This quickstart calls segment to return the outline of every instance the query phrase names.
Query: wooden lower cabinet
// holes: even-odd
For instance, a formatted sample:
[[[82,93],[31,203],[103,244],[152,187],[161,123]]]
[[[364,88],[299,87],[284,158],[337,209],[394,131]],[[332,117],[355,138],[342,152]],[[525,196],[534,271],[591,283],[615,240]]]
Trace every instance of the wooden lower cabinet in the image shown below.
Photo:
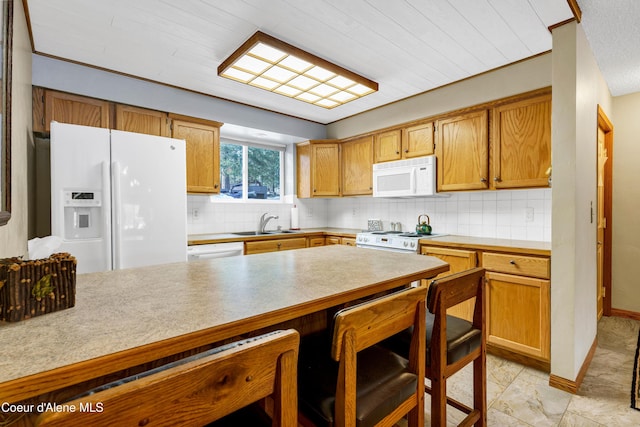
[[[341,238],[338,236],[326,236],[325,239],[325,244],[328,245],[332,245],[341,244]]]
[[[439,277],[479,266],[486,268],[485,295],[487,346],[489,352],[544,370],[550,370],[550,256],[539,252],[529,253],[521,248],[509,253],[509,247],[498,247],[494,250],[488,250],[486,246],[460,245],[453,247],[423,243],[420,250],[420,254],[438,257],[450,264],[450,272],[442,273]],[[473,312],[473,306],[469,304],[453,307],[448,314],[470,320]]]
[[[486,293],[487,315],[486,319],[487,335],[487,343],[509,351],[538,359],[546,363],[550,362],[550,280],[492,272],[488,271],[486,275]]]
[[[325,237],[309,237],[308,240],[308,247],[312,247],[323,246],[325,245]]]
[[[331,236],[326,236],[325,239],[325,244],[328,245],[340,244],[345,245],[352,246],[356,246],[356,239],[354,238],[349,237]]]
[[[476,250],[468,250],[445,248],[437,247],[421,246],[421,255],[434,256],[441,259],[449,264],[450,268],[448,272],[442,273],[435,278],[438,278],[473,268],[477,266],[478,259]],[[447,310],[447,314],[472,321],[475,302],[475,298],[454,306]]]
[[[297,238],[277,239],[273,239],[261,241],[249,241],[245,242],[245,255],[286,250],[298,249],[307,247],[307,237],[295,237]]]
[[[341,240],[341,244],[344,245],[352,246],[356,246],[356,239],[354,238],[342,237]]]

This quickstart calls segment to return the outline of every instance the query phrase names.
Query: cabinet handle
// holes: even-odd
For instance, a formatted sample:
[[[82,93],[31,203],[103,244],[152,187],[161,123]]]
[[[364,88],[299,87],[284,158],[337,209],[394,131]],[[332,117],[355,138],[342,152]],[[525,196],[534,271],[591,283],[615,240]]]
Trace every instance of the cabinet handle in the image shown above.
[[[281,247],[281,243],[278,243],[277,246],[277,247],[279,251]]]
[[[313,192],[316,192],[316,189],[314,187]]]
[[[516,265],[516,264],[515,260],[511,260],[508,262],[512,265]]]
[[[481,178],[481,180],[479,180],[483,183],[486,183],[487,181],[487,179],[485,178]]]
[[[218,188],[218,184],[214,184],[214,189],[217,189]]]
[[[501,178],[497,176],[495,177],[494,178],[494,182],[500,182],[501,180]]]
[[[400,152],[398,151],[396,151],[396,154],[400,154]]]
[[[410,151],[407,149],[405,149],[404,152],[407,153]]]

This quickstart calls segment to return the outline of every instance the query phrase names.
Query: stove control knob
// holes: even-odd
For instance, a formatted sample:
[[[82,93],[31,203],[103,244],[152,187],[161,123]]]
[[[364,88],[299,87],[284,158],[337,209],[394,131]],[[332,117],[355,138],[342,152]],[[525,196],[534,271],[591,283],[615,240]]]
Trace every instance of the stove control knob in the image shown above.
[[[417,245],[414,244],[416,243],[412,241],[411,243],[410,241],[410,245],[412,249],[413,248]]]
[[[403,244],[406,248],[408,246],[408,242],[406,241],[404,241]]]

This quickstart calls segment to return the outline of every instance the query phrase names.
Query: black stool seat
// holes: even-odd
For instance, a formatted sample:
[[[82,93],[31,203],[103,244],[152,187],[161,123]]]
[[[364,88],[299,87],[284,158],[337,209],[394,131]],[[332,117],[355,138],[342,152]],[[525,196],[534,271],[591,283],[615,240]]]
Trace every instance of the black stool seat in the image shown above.
[[[482,333],[480,329],[474,329],[472,323],[463,319],[454,316],[446,315],[447,354],[447,364],[452,364],[469,354],[480,346]],[[410,328],[384,341],[383,345],[398,354],[404,357],[408,357],[409,346],[411,341],[411,328]],[[430,348],[435,317],[433,313],[426,312],[426,347]],[[426,366],[431,366],[431,351],[426,351]]]
[[[357,353],[356,418],[356,425],[360,427],[374,426],[416,391],[418,377],[408,370],[408,360],[378,344]],[[300,410],[317,426],[334,427],[336,385],[339,363],[333,360],[328,352],[327,337],[319,334],[302,339],[299,358],[298,375],[299,403]]]

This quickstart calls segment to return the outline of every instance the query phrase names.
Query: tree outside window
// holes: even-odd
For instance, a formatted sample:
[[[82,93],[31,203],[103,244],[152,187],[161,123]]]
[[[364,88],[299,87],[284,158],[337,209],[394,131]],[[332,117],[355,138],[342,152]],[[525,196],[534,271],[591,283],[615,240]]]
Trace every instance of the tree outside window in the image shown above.
[[[283,149],[238,143],[228,143],[222,142],[220,148],[221,193],[219,197],[243,200],[248,199],[281,200],[281,174]]]

